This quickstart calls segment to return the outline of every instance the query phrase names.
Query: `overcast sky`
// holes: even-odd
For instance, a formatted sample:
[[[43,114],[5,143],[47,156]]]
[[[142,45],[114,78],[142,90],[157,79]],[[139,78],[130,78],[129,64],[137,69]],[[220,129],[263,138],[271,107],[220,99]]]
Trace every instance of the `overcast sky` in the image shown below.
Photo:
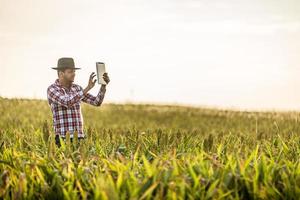
[[[56,66],[59,57],[73,57],[77,66],[83,69],[76,71],[75,83],[86,87],[90,73],[95,71],[95,61],[105,62],[111,81],[107,88],[105,102],[144,102],[190,104],[200,106],[245,109],[277,109],[300,110],[300,0],[294,0],[165,0],[131,0],[123,1],[109,0],[105,1],[19,0],[0,0],[0,96],[11,97],[47,98],[46,89],[57,77],[56,71],[50,68]],[[95,95],[101,86],[97,85],[90,91]]]

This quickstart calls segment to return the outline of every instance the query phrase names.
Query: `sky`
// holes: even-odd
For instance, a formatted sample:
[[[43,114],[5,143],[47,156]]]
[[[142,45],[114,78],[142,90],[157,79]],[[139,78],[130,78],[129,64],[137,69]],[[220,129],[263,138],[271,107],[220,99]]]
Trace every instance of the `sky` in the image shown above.
[[[300,32],[300,0],[136,0],[110,1],[92,0],[87,1],[79,0],[0,0],[0,96],[7,97],[47,99],[46,88],[56,80],[58,74],[50,67],[56,67],[59,57],[73,57],[76,66],[83,69],[76,71],[75,82],[83,87],[87,86],[89,74],[96,70],[95,62],[104,62],[111,81],[107,87],[105,102],[120,103],[143,103],[176,104],[224,108],[254,110],[300,110]],[[96,85],[89,93],[96,95],[101,85]]]

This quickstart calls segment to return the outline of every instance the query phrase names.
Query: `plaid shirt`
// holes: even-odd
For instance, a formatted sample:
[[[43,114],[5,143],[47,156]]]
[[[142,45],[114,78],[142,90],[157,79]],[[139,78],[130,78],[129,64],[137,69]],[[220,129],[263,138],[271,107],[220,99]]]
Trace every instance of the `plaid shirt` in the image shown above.
[[[75,130],[79,131],[78,132],[78,137],[84,137],[85,135],[83,131],[83,119],[80,105],[81,101],[96,106],[100,106],[102,103],[106,92],[106,88],[102,88],[96,96],[94,96],[88,93],[84,95],[82,87],[76,84],[72,84],[70,89],[63,86],[59,83],[59,79],[56,79],[55,83],[51,84],[47,89],[48,102],[51,108],[53,116],[53,124],[54,130],[56,135],[59,135],[64,138],[66,134],[66,130],[70,132],[71,139]]]

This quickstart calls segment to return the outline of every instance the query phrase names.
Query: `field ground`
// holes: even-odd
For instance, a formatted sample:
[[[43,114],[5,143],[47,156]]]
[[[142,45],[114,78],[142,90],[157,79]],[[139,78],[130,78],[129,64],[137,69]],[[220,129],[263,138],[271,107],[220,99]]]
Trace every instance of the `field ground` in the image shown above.
[[[52,127],[51,111],[46,101],[39,100],[11,99],[0,98],[0,199],[147,199],[300,199],[300,167],[299,163],[300,147],[300,112],[244,112],[173,106],[141,105],[128,105],[104,104],[100,107],[95,107],[82,103],[85,130],[87,137],[85,141],[79,144],[66,142],[59,150],[54,143]]]

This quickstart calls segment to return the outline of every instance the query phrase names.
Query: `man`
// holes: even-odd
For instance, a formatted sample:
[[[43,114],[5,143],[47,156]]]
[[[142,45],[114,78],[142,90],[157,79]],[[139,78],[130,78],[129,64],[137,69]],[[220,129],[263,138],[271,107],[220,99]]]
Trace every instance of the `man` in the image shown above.
[[[61,147],[59,137],[65,139],[67,130],[70,134],[71,141],[76,130],[78,133],[78,140],[84,139],[85,135],[83,131],[83,120],[80,105],[81,101],[90,104],[94,106],[99,106],[102,104],[106,91],[106,85],[102,85],[96,97],[87,92],[93,88],[97,80],[93,80],[96,75],[94,72],[90,74],[89,81],[87,87],[83,89],[82,87],[78,85],[73,83],[75,76],[75,71],[82,68],[76,68],[73,58],[63,57],[58,60],[57,67],[51,68],[57,70],[58,77],[53,84],[52,84],[47,88],[47,92],[48,102],[51,108],[53,116],[53,125],[55,133],[56,146]],[[111,81],[110,80],[107,73],[103,74],[103,78],[107,84]]]

